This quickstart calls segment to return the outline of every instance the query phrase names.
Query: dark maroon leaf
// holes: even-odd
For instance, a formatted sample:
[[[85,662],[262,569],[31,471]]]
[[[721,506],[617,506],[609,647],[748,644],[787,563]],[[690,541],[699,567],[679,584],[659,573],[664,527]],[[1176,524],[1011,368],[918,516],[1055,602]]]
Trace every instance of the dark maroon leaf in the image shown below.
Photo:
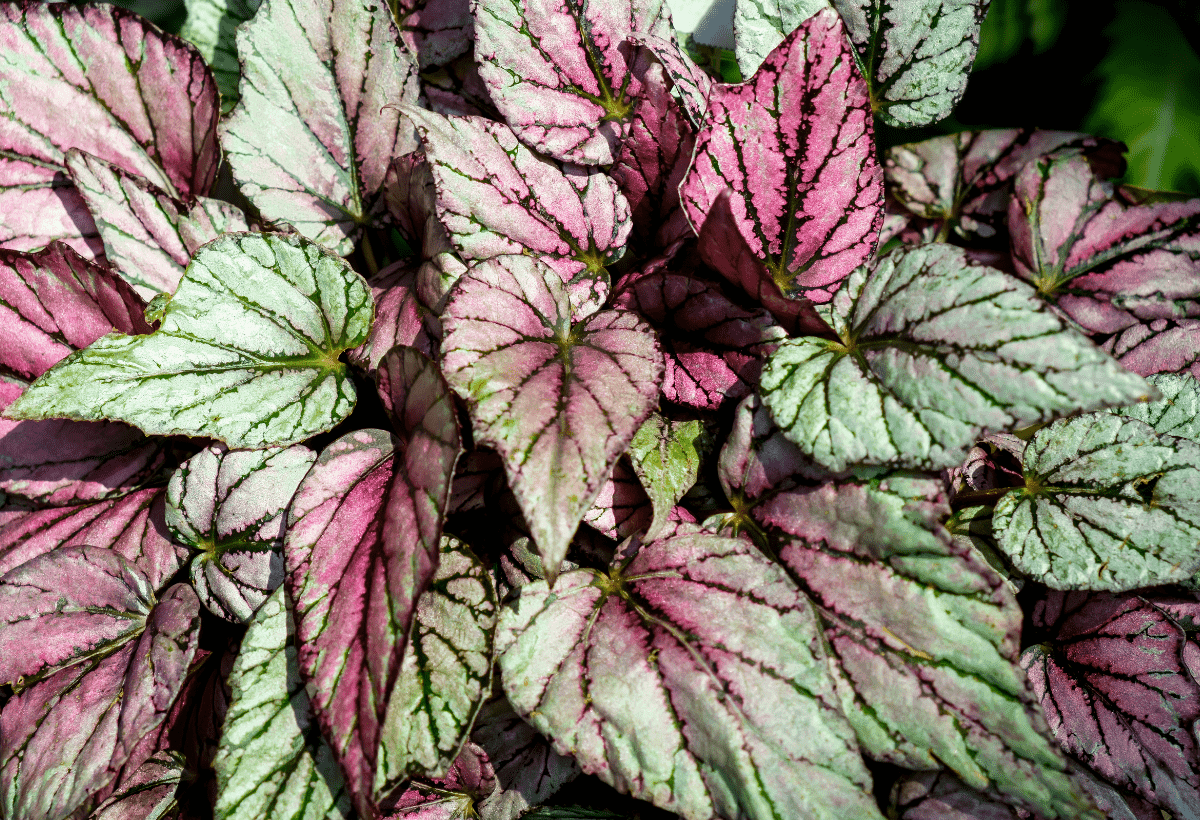
[[[498,121],[503,119],[492,103],[487,88],[479,74],[478,67],[472,55],[465,55],[444,66],[425,72],[421,76],[424,94],[432,111],[447,116],[479,116]]]
[[[96,799],[94,795],[110,786],[123,769],[135,770],[155,751],[141,741],[161,726],[183,685],[196,647],[199,623],[199,602],[189,586],[178,584],[168,589],[146,618],[145,629],[111,654],[73,665],[12,696],[0,713],[0,801],[6,820],[64,820]]]
[[[732,235],[726,253],[708,251],[706,261],[757,298],[772,286],[789,298],[805,297],[817,303],[828,302],[842,280],[873,255],[883,215],[883,176],[874,155],[870,100],[842,22],[833,10],[823,10],[807,20],[775,49],[750,81],[742,85],[714,85],[704,126],[698,135],[694,161],[680,192],[690,223],[699,230],[718,196],[728,188],[734,225],[756,263],[737,259]]]
[[[176,793],[184,781],[185,771],[183,757],[173,752],[159,752],[148,759],[125,780],[113,795],[109,797],[89,816],[88,820],[161,820],[174,817],[172,813],[177,807]]]
[[[396,17],[402,41],[411,53],[417,55],[420,69],[443,65],[470,51],[473,38],[473,27],[469,0],[392,0],[391,5]]]
[[[0,576],[38,556],[66,547],[91,546],[111,549],[137,567],[148,579],[153,590],[158,590],[180,569],[187,556],[188,549],[169,540],[165,522],[164,490],[144,489],[119,498],[68,507],[32,511],[12,510],[0,512]]]
[[[1161,595],[1063,593],[1051,591],[1035,608],[1034,623],[1050,630],[1050,639],[1027,649],[1021,658],[1056,738],[1064,749],[1118,789],[1131,792],[1181,818],[1197,818],[1200,805],[1200,748],[1193,728],[1200,715],[1200,681],[1196,676],[1200,650],[1195,631],[1200,622],[1200,602]]]
[[[1200,317],[1200,199],[1149,202],[1141,205],[1128,202],[1112,184],[1095,173],[1081,149],[1066,149],[1029,163],[1016,178],[1008,216],[1016,272],[1036,286],[1039,292],[1089,332],[1112,333],[1143,321]]]
[[[82,252],[97,254],[100,250],[95,227],[80,196],[66,176],[65,153],[76,147],[141,177],[176,197],[188,198],[207,193],[215,177],[218,159],[215,128],[219,111],[217,87],[201,56],[189,43],[163,33],[143,18],[123,9],[103,4],[7,3],[0,7],[0,47],[7,56],[0,68],[0,116],[20,126],[6,128],[0,136],[0,153],[6,158],[0,180],[0,244],[19,249],[37,248],[61,237]]]
[[[417,778],[411,781],[406,789],[396,799],[389,801],[388,810],[383,813],[384,820],[461,820],[478,816],[475,806],[498,789],[495,773],[486,753],[474,743],[468,741],[446,774],[439,778]]]
[[[111,271],[86,260],[65,243],[55,242],[43,250],[31,253],[0,249],[0,372],[6,370],[27,379],[36,379],[76,349],[82,349],[114,329],[126,334],[150,334],[151,328],[144,319],[145,304],[129,284]]]

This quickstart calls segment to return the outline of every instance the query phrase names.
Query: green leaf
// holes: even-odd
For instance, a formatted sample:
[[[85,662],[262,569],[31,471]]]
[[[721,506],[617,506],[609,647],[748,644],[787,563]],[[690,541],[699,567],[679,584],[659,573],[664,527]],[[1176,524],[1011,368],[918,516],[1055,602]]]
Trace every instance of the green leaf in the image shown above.
[[[1200,381],[1190,374],[1152,374],[1147,380],[1161,395],[1160,399],[1112,409],[1112,413],[1142,421],[1150,425],[1159,434],[1179,437],[1200,443]]]
[[[270,817],[274,820],[309,820],[343,818],[350,816],[350,800],[332,753],[320,736],[298,668],[294,628],[283,588],[278,588],[259,609],[250,622],[229,679],[232,695],[214,764],[218,785],[215,820]]]
[[[1018,55],[1027,42],[1032,44],[1033,54],[1042,53],[1055,44],[1066,22],[1068,7],[1066,0],[992,0],[980,30],[979,46],[973,68],[979,70],[1010,59]]]
[[[825,312],[841,341],[809,337],[786,340],[763,366],[761,395],[777,425],[806,455],[836,473],[854,465],[894,465],[934,470],[958,465],[983,431],[1015,429],[1078,410],[1131,403],[1150,391],[1149,386],[1059,319],[1027,283],[968,259],[960,248],[937,243],[900,250],[880,260],[872,274],[857,268]]]
[[[702,460],[711,448],[711,442],[701,420],[670,421],[655,413],[639,429],[631,442],[629,451],[635,473],[647,492],[653,507],[653,519],[643,541],[653,541],[666,525],[671,511],[698,479]]]
[[[221,98],[221,109],[223,114],[229,113],[240,97],[238,87],[241,74],[237,54],[235,35],[237,27],[254,16],[263,0],[184,0],[187,10],[187,17],[179,35],[194,44],[212,69]]]
[[[11,419],[71,418],[81,420],[121,420],[152,434],[202,436],[218,439],[237,449],[296,443],[335,426],[351,412],[356,399],[355,387],[338,355],[366,340],[374,312],[368,285],[338,257],[297,236],[243,233],[226,235],[197,250],[155,333],[137,336],[111,334],[72,354],[41,377],[5,412]]]
[[[1200,57],[1167,10],[1148,2],[1120,2],[1115,21],[1105,30],[1111,44],[1096,73],[1103,78],[1085,129],[1125,142],[1129,146],[1127,183],[1146,188],[1200,194]]]
[[[1026,486],[1006,494],[996,506],[993,520],[997,542],[1018,569],[1055,589],[1083,589],[1121,591],[1187,580],[1200,566],[1200,444],[1178,437],[1159,434],[1145,422],[1108,413],[1096,413],[1058,421],[1038,431],[1026,449],[1024,467]]]

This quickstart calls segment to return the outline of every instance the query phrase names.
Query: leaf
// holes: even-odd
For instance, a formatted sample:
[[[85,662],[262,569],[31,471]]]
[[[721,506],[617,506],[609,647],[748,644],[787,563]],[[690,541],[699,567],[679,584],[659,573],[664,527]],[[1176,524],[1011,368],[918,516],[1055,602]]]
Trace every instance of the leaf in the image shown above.
[[[399,26],[401,38],[410,53],[418,57],[419,67],[424,70],[432,66],[441,66],[471,51],[473,43],[473,24],[469,0],[389,0]]]
[[[1014,196],[1008,208],[1015,269],[1069,317],[1091,332],[1108,333],[1119,331],[1141,320],[1193,318],[1200,316],[1200,291],[1196,274],[1200,253],[1200,199],[1151,202],[1139,205],[1128,201],[1094,173],[1084,155],[1077,150],[1065,150],[1026,165],[1014,182]]]
[[[185,772],[182,757],[173,752],[160,752],[151,757],[137,769],[119,791],[108,798],[89,816],[87,820],[158,820],[165,817],[178,808],[176,792],[183,780]]]
[[[536,254],[568,284],[576,321],[600,308],[608,294],[609,278],[604,266],[620,260],[631,226],[628,204],[613,180],[599,170],[563,165],[542,158],[520,143],[510,127],[478,118],[448,118],[415,109],[406,109],[421,135],[437,187],[437,212],[456,250],[468,264],[510,254]]]
[[[776,288],[788,299],[803,297],[824,304],[853,269],[872,258],[883,216],[883,181],[872,143],[872,119],[866,85],[857,70],[841,22],[831,10],[812,17],[777,47],[750,82],[740,85],[715,85],[710,93],[705,123],[698,136],[692,165],[679,190],[686,215],[697,234],[722,191],[730,188],[729,206],[737,234],[751,256],[739,270],[733,241],[724,252],[706,254],[706,261],[761,302],[762,292]]]
[[[0,417],[0,490],[15,498],[22,498],[41,506],[61,506],[88,502],[128,493],[154,476],[164,462],[164,441],[147,438],[134,428],[112,422],[78,422],[54,419],[42,421],[11,421]],[[26,389],[26,383],[0,375],[0,412]]]
[[[332,427],[349,414],[357,396],[338,354],[365,341],[374,309],[365,282],[335,255],[293,235],[230,234],[199,249],[165,311],[160,328],[150,336],[107,336],[63,361],[35,383],[5,413],[10,419],[64,417],[84,420],[122,420],[150,434],[206,436],[239,448],[296,442]]]
[[[1102,348],[1114,355],[1124,368],[1143,376],[1149,376],[1155,373],[1170,372],[1189,373],[1200,376],[1200,320],[1184,319],[1180,320],[1155,320],[1151,322],[1135,324],[1105,342]]]
[[[27,379],[37,378],[75,350],[86,347],[114,329],[126,334],[149,333],[151,329],[144,319],[145,303],[125,281],[111,271],[83,258],[64,242],[56,242],[32,254],[0,248],[0,319],[5,327],[6,343],[0,347],[0,372],[7,371]]]
[[[491,688],[497,600],[482,564],[464,543],[443,535],[440,563],[430,586],[418,600],[412,636],[405,653],[382,730],[381,754],[376,769],[376,792],[383,794],[411,777],[446,775],[470,735],[472,724]]]
[[[653,517],[651,501],[627,457],[621,456],[613,466],[610,475],[605,481],[591,507],[581,519],[596,531],[613,540],[619,541],[632,535],[647,532]],[[544,572],[538,572],[539,577],[544,577]]]
[[[630,443],[630,452],[634,470],[645,488],[653,505],[654,518],[643,538],[647,542],[655,540],[667,525],[670,513],[698,479],[701,465],[711,446],[708,433],[701,420],[671,421],[654,412],[640,427]]]
[[[1052,629],[1049,641],[1029,647],[1021,658],[1059,744],[1103,779],[1123,791],[1132,792],[1181,819],[1196,817],[1200,798],[1200,756],[1192,727],[1200,715],[1200,684],[1194,675],[1200,644],[1181,625],[1196,624],[1200,611],[1195,600],[1154,596],[1052,593],[1035,608],[1034,623]]]
[[[347,787],[358,812],[368,817],[382,795],[374,787],[378,761],[401,755],[382,728],[391,702],[399,695],[396,683],[420,595],[432,581],[437,568],[442,524],[458,449],[453,406],[432,362],[403,378],[403,353],[392,353],[382,367],[392,366],[393,405],[402,439],[375,429],[349,433],[326,447],[292,500],[284,549],[288,592],[294,601],[300,668],[312,694],[315,713],[347,779]]]
[[[741,74],[745,78],[750,79],[770,53],[792,32],[811,17],[825,9],[836,8],[835,4],[830,0],[735,0],[732,19],[734,46],[734,51]]]
[[[712,77],[693,61],[676,40],[651,34],[632,35],[630,41],[647,47],[662,67],[671,81],[669,90],[682,112],[697,130],[702,127],[713,82]]]
[[[63,669],[9,699],[0,713],[0,809],[7,820],[65,820],[78,809],[86,810],[91,795],[109,785],[124,768],[136,770],[153,752],[138,743],[161,724],[181,688],[197,644],[199,628],[199,604],[189,586],[178,583],[167,590],[146,618],[145,630],[112,653]],[[140,761],[133,753],[145,749]]]
[[[662,355],[652,331],[632,312],[605,310],[572,325],[566,288],[550,267],[524,256],[478,263],[459,282],[444,311],[443,371],[450,386],[468,402],[476,442],[495,448],[503,458],[508,479],[528,523],[550,579],[554,577],[579,522],[596,497],[611,468],[656,403],[662,372]]]
[[[1117,146],[1080,133],[1034,129],[993,129],[962,132],[889,148],[885,157],[884,168],[889,194],[910,213],[935,222],[941,233],[948,236],[950,232],[969,240],[994,238],[1004,231],[1014,178],[1027,163],[1066,146],[1074,146],[1093,150],[1101,146],[1111,151],[1119,150]]]
[[[480,748],[468,742],[444,776],[414,780],[395,801],[391,811],[382,816],[387,820],[470,820],[479,816],[476,812],[476,804],[496,789],[495,775],[487,756]]]
[[[1116,6],[1114,18],[1104,31],[1109,44],[1095,72],[1100,82],[1085,125],[1089,129],[1129,144],[1129,183],[1150,189],[1184,191],[1194,196],[1200,194],[1200,86],[1200,51],[1168,9],[1154,3],[1125,1]],[[1180,7],[1181,17],[1190,10]]]
[[[143,489],[118,498],[66,507],[30,511],[10,510],[0,512],[0,575],[6,574],[15,568],[39,556],[71,547],[88,546],[110,550],[138,568],[147,578],[153,591],[161,589],[182,566],[187,556],[187,549],[175,544],[169,539],[164,519],[164,492],[160,489]]]
[[[251,619],[230,677],[232,698],[214,764],[219,785],[215,811],[217,820],[251,817],[270,817],[279,820],[298,820],[312,818],[346,818],[351,814],[350,800],[333,754],[320,735],[298,667],[295,628],[282,587],[271,594]]]
[[[369,373],[376,369],[388,351],[399,345],[414,348],[428,356],[433,356],[440,345],[441,329],[437,316],[422,304],[417,293],[417,270],[401,261],[382,270],[370,282],[376,313],[370,332],[364,344],[347,352],[347,360],[352,366]]]
[[[486,752],[494,770],[501,792],[486,799],[483,807],[499,814],[507,812],[518,814],[532,806],[537,806],[559,791],[581,773],[575,758],[558,754],[549,741],[519,716],[502,694],[482,706],[470,738]]]
[[[837,472],[853,464],[898,465],[935,469],[956,466],[983,431],[1019,428],[1076,410],[1131,403],[1147,393],[1148,387],[1054,315],[1028,285],[993,269],[973,263],[958,248],[937,244],[898,250],[879,261],[871,275],[859,268],[836,297],[829,314],[842,341],[806,338],[785,341],[764,366],[761,389],[763,401],[782,430],[810,459]]]
[[[797,476],[824,482],[830,478],[829,474],[809,461],[797,447],[785,437],[772,420],[760,397],[752,394],[743,399],[736,408],[732,428],[719,454],[717,469],[722,488],[741,519],[740,524],[748,523],[740,506],[745,502],[761,498],[777,488],[785,488],[795,483],[793,477]]]
[[[843,716],[827,669],[813,609],[782,570],[743,541],[702,534],[661,540],[643,547],[627,567],[613,567],[607,575],[586,568],[562,575],[552,589],[543,580],[524,585],[516,602],[502,610],[497,643],[504,690],[516,710],[587,771],[622,791],[688,818],[733,817],[880,818],[851,730]]]
[[[537,3],[527,0],[475,3],[475,55],[481,76],[497,108],[523,143],[558,160],[585,165],[610,165],[615,159],[641,86],[640,75],[647,65],[645,55],[625,42],[632,36],[650,35],[671,39],[670,18],[662,0],[613,0],[603,3],[582,3],[571,0]]]
[[[486,86],[479,75],[478,66],[472,54],[462,56],[448,64],[422,73],[422,91],[427,99],[430,110],[445,116],[480,116],[498,121],[503,119],[492,103]]]
[[[1139,420],[1148,424],[1159,434],[1184,438],[1200,444],[1200,382],[1192,375],[1163,374],[1150,376],[1147,381],[1161,396],[1158,400],[1110,409],[1114,414]]]
[[[67,182],[64,156],[69,148],[79,148],[145,178],[174,196],[189,197],[209,192],[219,161],[215,136],[218,100],[216,85],[199,54],[187,44],[166,35],[138,16],[108,5],[78,7],[35,3],[6,5],[0,13],[0,34],[7,58],[0,67],[0,117],[8,123],[0,140],[0,151],[7,157],[0,183],[0,241],[8,247],[27,251],[61,238],[89,257],[99,253],[100,245],[79,193]]]
[[[213,445],[192,457],[173,474],[167,488],[166,522],[174,539],[199,551],[190,564],[191,581],[203,605],[218,616],[234,622],[247,622],[253,613],[282,582],[284,573],[282,549],[287,509],[299,485],[316,458],[316,454],[302,446],[246,451],[229,451],[221,445]]]
[[[176,198],[142,178],[77,149],[71,149],[66,156],[66,164],[72,180],[95,220],[109,262],[146,300],[161,292],[175,292],[193,252],[222,233],[247,230],[246,218],[237,207],[220,200],[199,196],[189,203]]]
[[[243,23],[253,18],[263,0],[183,0],[188,15],[178,35],[193,44],[209,65],[221,97],[221,114],[228,114],[239,99],[239,81],[241,76],[235,37],[236,30]]]
[[[1039,430],[1025,450],[1025,487],[1007,493],[996,505],[993,521],[998,544],[1020,571],[1058,589],[1090,589],[1119,591],[1186,580],[1200,568],[1200,554],[1196,549],[1200,525],[1200,443],[1158,434],[1144,422],[1104,412],[1061,420]]]
[[[1069,781],[1017,663],[1023,614],[1012,593],[980,557],[953,542],[939,522],[950,513],[940,480],[894,474],[868,481],[848,480],[780,492],[752,510],[759,523],[782,530],[778,558],[817,607],[834,668],[839,672],[844,707],[865,751],[872,757],[911,769],[932,769],[944,764],[974,789],[995,788],[1017,803],[1049,817],[1077,818],[1086,804]]]
[[[314,2],[274,0],[243,25],[237,40],[242,69],[241,100],[220,128],[221,146],[242,194],[269,220],[285,220],[305,236],[344,256],[350,253],[362,226],[376,221],[383,210],[381,192],[390,160],[416,149],[415,136],[395,105],[416,102],[419,91],[415,60],[399,46],[397,30],[386,4],[364,0],[321,0]]]

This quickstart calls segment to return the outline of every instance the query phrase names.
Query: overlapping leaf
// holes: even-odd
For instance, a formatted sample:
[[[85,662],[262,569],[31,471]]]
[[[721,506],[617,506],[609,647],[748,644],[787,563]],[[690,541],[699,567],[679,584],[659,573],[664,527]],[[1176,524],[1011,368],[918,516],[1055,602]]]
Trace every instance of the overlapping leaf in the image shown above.
[[[1048,642],[1029,647],[1021,658],[1059,744],[1122,792],[1131,792],[1179,818],[1195,818],[1200,801],[1200,752],[1192,726],[1200,716],[1200,680],[1196,679],[1200,649],[1193,631],[1200,620],[1200,608],[1195,600],[1170,597],[1052,592],[1034,611],[1034,624],[1051,629]]]
[[[180,31],[180,36],[193,44],[209,64],[221,98],[221,111],[228,114],[239,99],[239,82],[241,76],[235,37],[237,27],[253,17],[261,4],[262,0],[183,0],[187,11],[186,19]]]
[[[376,315],[365,343],[347,353],[347,361],[361,370],[370,373],[376,369],[387,352],[398,345],[415,348],[428,356],[433,356],[439,345],[441,329],[437,318],[419,299],[417,293],[417,270],[401,261],[383,270],[369,282],[376,307]]]
[[[348,817],[352,811],[343,778],[329,747],[321,738],[297,664],[296,634],[283,589],[277,589],[252,617],[230,677],[232,698],[214,765],[218,780],[218,796],[215,807],[216,820],[234,820],[247,817],[269,817],[281,820],[301,820]]]
[[[447,116],[481,116],[498,121],[504,120],[492,104],[487,88],[479,74],[478,67],[471,55],[465,55],[444,66],[421,73],[422,90],[432,111]]]
[[[559,160],[586,165],[610,165],[615,159],[641,86],[640,74],[649,65],[646,54],[626,42],[632,36],[672,37],[670,19],[663,0],[613,0],[609,2],[504,0],[474,3],[476,55],[480,73],[497,108],[525,144]]]
[[[573,325],[566,287],[552,269],[529,258],[512,256],[477,264],[458,284],[444,312],[443,368],[448,382],[469,404],[476,442],[494,447],[503,457],[509,482],[528,523],[550,578],[554,576],[581,518],[593,502],[612,467],[656,402],[663,369],[661,353],[652,331],[632,312],[605,310]]]
[[[396,16],[402,40],[410,52],[418,57],[419,67],[423,70],[430,67],[443,65],[471,51],[473,43],[473,24],[469,0],[388,0]]]
[[[237,207],[220,200],[200,196],[186,202],[172,196],[140,177],[77,149],[71,149],[66,156],[66,164],[73,183],[91,212],[104,245],[106,258],[126,281],[130,282],[142,297],[149,299],[159,292],[174,293],[194,250],[223,233],[248,230],[245,217]]]
[[[1050,817],[1075,818],[1083,804],[1064,772],[1065,765],[1043,733],[1046,729],[1017,664],[1022,612],[1004,583],[977,555],[953,542],[939,523],[949,512],[940,481],[897,474],[869,481],[848,480],[778,493],[752,510],[758,520],[785,533],[778,557],[817,606],[841,684],[844,707],[864,749],[876,758],[917,770],[945,765],[975,789],[995,788],[1016,802]]]
[[[187,549],[170,541],[165,522],[164,492],[160,489],[144,489],[118,498],[64,507],[27,511],[14,509],[0,512],[0,576],[24,563],[45,554],[70,547],[89,546],[111,550],[138,568],[148,579],[153,590],[158,590],[181,568],[187,556]]]
[[[1025,487],[1009,492],[997,503],[993,519],[998,544],[1018,569],[1057,589],[1126,590],[1185,580],[1200,568],[1200,443],[1159,433],[1144,422],[1107,413],[1096,413],[1058,421],[1038,431],[1024,452]]]
[[[415,109],[405,109],[416,123],[429,159],[437,189],[437,211],[456,250],[468,263],[510,254],[533,254],[552,267],[569,287],[576,320],[598,309],[608,295],[609,278],[604,266],[619,260],[631,228],[629,205],[612,179],[600,171],[565,165],[542,158],[520,143],[510,127],[478,118],[449,118]]]
[[[64,820],[80,809],[86,810],[93,794],[108,787],[123,769],[136,770],[154,750],[139,742],[161,724],[179,692],[196,649],[199,627],[199,602],[189,586],[178,583],[167,590],[146,617],[144,631],[130,634],[128,642],[109,654],[69,666],[13,696],[0,711],[0,809],[7,820]]]
[[[627,457],[621,457],[613,466],[610,474],[601,487],[591,507],[583,516],[582,521],[606,537],[619,541],[635,534],[645,533],[653,520],[654,512],[650,499]]]
[[[653,413],[638,430],[630,444],[630,454],[634,470],[645,488],[653,505],[653,519],[643,539],[653,542],[667,525],[670,513],[698,479],[701,465],[711,446],[708,432],[701,420],[672,421]]]
[[[871,109],[866,86],[858,71],[841,20],[829,9],[811,18],[779,45],[748,84],[713,86],[703,129],[698,136],[692,165],[679,191],[688,218],[697,233],[722,192],[730,188],[729,205],[736,228],[724,248],[708,249],[705,260],[756,298],[775,288],[788,298],[805,297],[821,304],[829,300],[841,281],[873,255],[883,214],[883,177],[874,155]]]
[[[176,540],[199,551],[190,565],[191,581],[204,606],[214,613],[231,621],[246,622],[272,591],[282,583],[284,571],[282,548],[287,508],[299,484],[315,460],[317,455],[303,446],[246,451],[228,451],[220,445],[208,447],[176,470],[167,487],[166,522]]]
[[[1111,412],[1148,423],[1158,434],[1181,437],[1200,444],[1200,380],[1189,374],[1163,374],[1149,376],[1148,383],[1158,391],[1160,397],[1154,401],[1121,407],[1112,408]]]
[[[438,571],[431,584],[418,601],[413,632],[403,660],[384,724],[382,748],[390,753],[380,757],[376,772],[376,790],[382,793],[413,776],[445,776],[470,734],[472,725],[491,688],[493,638],[495,633],[497,600],[483,566],[465,544],[444,535]]]
[[[1027,165],[1015,180],[1008,221],[1016,269],[1061,310],[1091,332],[1113,333],[1141,321],[1200,317],[1200,199],[1133,203],[1093,172],[1085,156],[1079,150],[1064,150]]]
[[[385,820],[468,820],[481,816],[476,812],[477,805],[486,797],[494,793],[497,787],[496,777],[486,753],[473,743],[468,742],[443,776],[415,779],[394,801],[390,811],[384,815]]]
[[[77,147],[147,179],[175,197],[190,197],[207,193],[215,176],[218,161],[215,129],[218,112],[217,88],[200,55],[190,45],[164,34],[143,18],[111,5],[63,6],[41,3],[9,3],[0,10],[0,37],[6,57],[0,68],[0,118],[5,122],[0,149],[6,158],[0,184],[0,242],[9,248],[32,249],[61,238],[89,256],[101,252],[96,230],[79,195],[66,179],[65,152]]]
[[[351,412],[355,399],[354,387],[338,354],[365,341],[372,317],[372,302],[365,282],[337,257],[297,236],[231,233],[200,249],[165,311],[159,330],[149,336],[107,336],[67,358],[32,385],[5,413],[11,418],[58,418],[123,420],[149,433],[210,436],[240,447],[293,443],[330,428]]]
[[[835,298],[828,315],[841,341],[806,338],[785,341],[764,366],[761,396],[778,426],[810,457],[835,472],[855,464],[895,464],[933,469],[956,466],[982,431],[1013,429],[1076,410],[1131,403],[1149,392],[1149,387],[1053,314],[1028,285],[993,269],[970,262],[958,248],[937,244],[895,251],[880,261],[870,275],[860,268]]]
[[[242,65],[241,100],[221,128],[221,146],[242,192],[268,219],[287,221],[305,236],[343,255],[349,254],[362,226],[377,220],[383,210],[381,192],[390,159],[416,149],[414,133],[395,105],[416,102],[419,91],[415,60],[402,47],[387,4],[362,0],[273,0],[242,26],[238,36],[238,53]]]
[[[1191,319],[1171,320],[1160,319],[1149,322],[1136,324],[1106,340],[1102,348],[1111,353],[1124,367],[1140,375],[1147,376],[1157,373],[1188,373],[1200,377],[1200,320]]]
[[[159,820],[178,808],[176,793],[183,781],[185,771],[182,756],[172,752],[162,752],[155,755],[139,766],[117,792],[108,798],[89,816],[88,820]]]
[[[560,576],[552,591],[543,580],[524,585],[514,606],[502,610],[497,644],[505,691],[514,707],[539,730],[554,739],[556,749],[574,755],[582,767],[617,788],[688,818],[741,817],[880,818],[849,724],[845,722],[822,652],[819,626],[809,603],[777,566],[743,541],[702,534],[666,539],[643,547],[631,563],[606,575],[583,569]]]
[[[776,488],[785,488],[794,483],[791,479],[796,476],[812,479],[824,480],[830,477],[827,472],[815,466],[774,424],[769,413],[758,396],[752,395],[742,400],[736,408],[732,428],[721,450],[718,460],[718,476],[724,492],[739,514],[747,510],[737,508],[746,502],[761,498]]]

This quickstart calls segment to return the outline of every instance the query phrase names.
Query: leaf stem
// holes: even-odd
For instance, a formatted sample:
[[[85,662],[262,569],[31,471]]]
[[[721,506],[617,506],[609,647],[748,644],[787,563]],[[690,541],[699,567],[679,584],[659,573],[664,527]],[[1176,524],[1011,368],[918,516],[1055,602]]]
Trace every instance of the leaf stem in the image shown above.
[[[370,275],[373,276],[377,274],[379,269],[370,241],[368,233],[364,230],[362,238],[362,248],[364,259],[367,265]]]

